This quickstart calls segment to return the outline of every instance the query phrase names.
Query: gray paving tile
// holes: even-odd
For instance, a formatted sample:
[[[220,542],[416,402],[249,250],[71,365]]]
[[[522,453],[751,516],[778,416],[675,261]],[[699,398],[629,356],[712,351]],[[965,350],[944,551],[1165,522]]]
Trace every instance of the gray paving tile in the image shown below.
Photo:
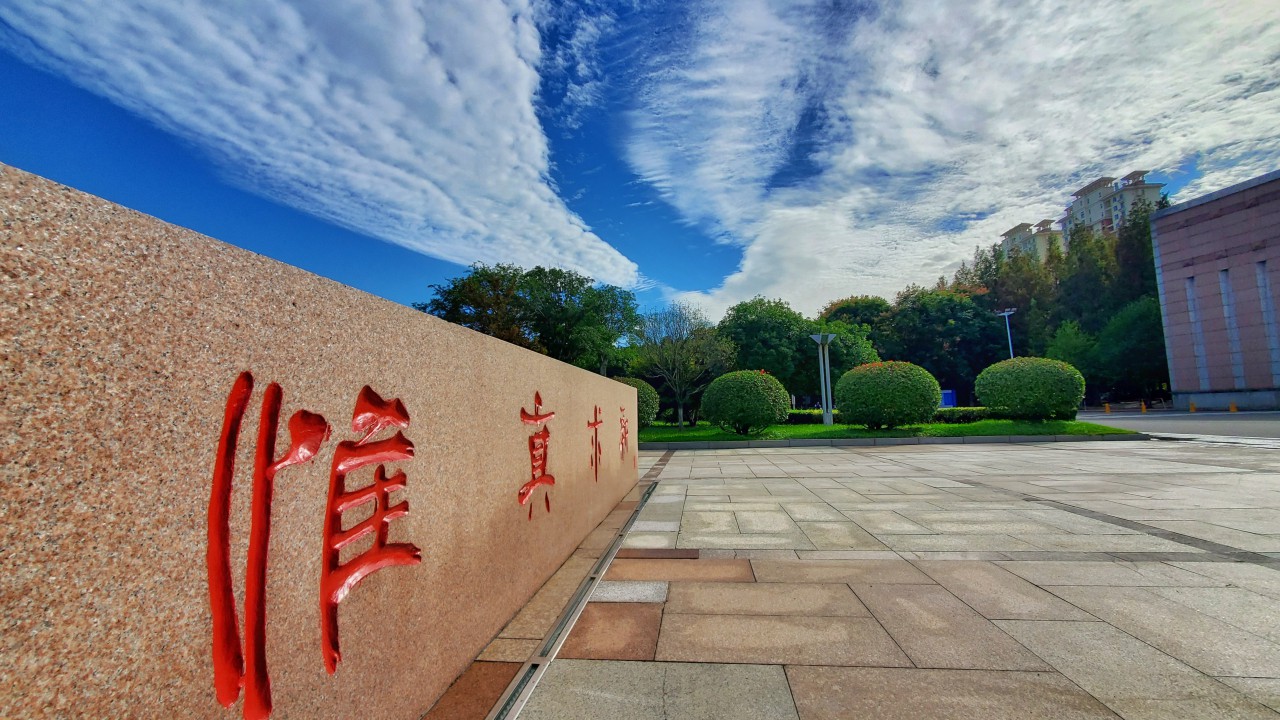
[[[1280,713],[1280,679],[1268,678],[1243,678],[1223,677],[1218,679],[1222,682],[1242,693],[1253,700],[1262,704]]]
[[[735,512],[739,528],[742,533],[772,533],[777,534],[798,533],[800,529],[786,512],[779,510],[768,512],[744,511]]]
[[[556,660],[551,664],[519,716],[521,720],[563,720],[567,718],[586,720],[708,720],[721,717],[750,717],[765,720],[798,720],[783,669],[775,666],[698,664],[579,660]]]
[[[818,550],[884,550],[888,549],[883,543],[851,521],[846,519],[842,522],[801,522],[797,524]]]
[[[753,534],[706,533],[681,533],[674,547],[685,548],[761,549],[815,550],[814,544],[804,534],[797,532],[790,534],[757,533]]]
[[[1086,562],[1014,561],[996,563],[1002,567],[1037,585],[1122,586],[1167,586],[1180,587],[1225,585],[1224,581],[1189,572],[1165,563]]]
[[[807,582],[881,584],[890,583],[933,584],[933,580],[906,561],[899,559],[887,560],[809,561],[783,562],[752,560],[752,566],[757,582],[803,583]]]
[[[883,534],[876,537],[894,550],[907,551],[1028,551],[1040,549],[1025,541],[1005,535],[905,535]]]
[[[1223,588],[1152,588],[1152,592],[1224,622],[1280,644],[1280,599],[1264,595],[1239,587]]]
[[[846,720],[850,718],[873,718],[877,720],[1091,720],[1118,717],[1102,704],[1056,673],[921,669],[798,667],[787,667],[787,674],[796,703],[804,720]]]
[[[918,561],[916,566],[987,619],[1068,620],[1089,620],[1094,619],[1086,612],[1014,574],[989,562],[973,561]]]
[[[909,667],[911,663],[881,626],[872,618],[735,615],[701,615],[670,613],[664,614],[656,658],[660,661],[898,667]]]
[[[1155,588],[1049,587],[1050,591],[1114,626],[1209,675],[1280,677],[1280,645],[1203,614],[1154,592]]]
[[[677,533],[673,532],[628,532],[621,547],[630,548],[677,548]]]
[[[590,598],[591,602],[637,602],[660,603],[667,599],[668,591],[668,583],[664,581],[607,581],[601,580],[595,587]]]
[[[847,521],[846,517],[826,503],[788,503],[783,504],[783,508],[794,521]]]
[[[665,610],[668,613],[745,615],[793,615],[815,617],[831,616],[870,617],[867,610],[846,584],[793,583],[681,583],[672,584]]]
[[[964,669],[1013,670],[1050,670],[1045,663],[940,586],[878,585],[852,585],[854,591],[885,629],[918,667]]]
[[[846,511],[842,513],[865,530],[876,535],[887,534],[935,534],[935,531],[911,521],[902,515],[896,512],[884,510],[885,511]]]
[[[1002,620],[995,623],[1087,692],[1110,705],[1117,700],[1153,699],[1172,700],[1216,699],[1231,700],[1239,695],[1226,686],[1106,623],[1100,622],[1036,621],[1016,621]]]

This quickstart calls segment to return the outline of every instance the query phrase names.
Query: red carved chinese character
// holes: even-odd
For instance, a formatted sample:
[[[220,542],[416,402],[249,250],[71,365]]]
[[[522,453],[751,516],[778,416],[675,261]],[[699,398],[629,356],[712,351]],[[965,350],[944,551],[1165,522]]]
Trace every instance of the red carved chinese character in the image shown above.
[[[387,543],[390,521],[407,514],[409,509],[407,500],[389,507],[389,494],[406,486],[406,474],[401,471],[387,477],[383,463],[411,459],[414,454],[414,445],[398,430],[393,437],[372,441],[372,436],[389,428],[407,428],[411,419],[400,399],[385,401],[366,385],[358,396],[352,422],[352,430],[363,435],[360,440],[339,442],[333,461],[324,530],[320,593],[322,652],[326,669],[330,674],[334,673],[340,658],[338,624],[338,604],[367,576],[380,569],[391,566],[418,564],[421,560],[421,550],[410,543]],[[349,492],[344,485],[347,475],[360,468],[376,464],[373,485]],[[341,513],[370,501],[375,503],[373,515],[345,530],[341,527]],[[341,548],[369,533],[374,533],[373,546],[344,563],[339,562]]]
[[[554,412],[543,413],[540,393],[535,392],[533,413],[522,408],[520,412],[521,421],[526,424],[540,426],[540,430],[529,436],[528,443],[531,465],[531,479],[523,484],[518,491],[518,500],[521,505],[528,504],[534,490],[541,485],[554,486],[555,482],[554,476],[546,472],[550,433],[545,424],[556,416]],[[544,497],[546,511],[550,512],[549,489]],[[530,505],[528,515],[530,521],[532,517],[532,505]]]
[[[267,561],[274,482],[278,470],[312,460],[331,431],[323,416],[299,409],[288,422],[290,445],[283,457],[274,457],[283,390],[274,382],[265,390],[256,449],[245,592],[245,634],[243,654],[231,583],[229,515],[235,457],[241,423],[253,389],[253,376],[247,371],[238,376],[228,397],[213,474],[208,516],[207,566],[213,635],[214,683],[218,701],[227,708],[233,704],[245,687],[243,713],[245,720],[265,720],[272,710],[270,683],[265,654],[266,613],[265,598]]]
[[[592,451],[590,459],[590,466],[594,469],[595,481],[598,482],[602,449],[599,440],[599,426],[604,423],[600,418],[601,409],[598,405],[594,407],[593,421],[587,423],[587,427],[592,430],[592,436],[590,440]]]
[[[625,414],[626,408],[620,406],[620,458],[625,459],[629,446],[629,421]]]

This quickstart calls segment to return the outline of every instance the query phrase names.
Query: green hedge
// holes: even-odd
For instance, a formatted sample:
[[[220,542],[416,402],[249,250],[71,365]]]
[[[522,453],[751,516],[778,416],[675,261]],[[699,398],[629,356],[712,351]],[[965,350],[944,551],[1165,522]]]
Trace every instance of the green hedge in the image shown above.
[[[707,388],[702,397],[701,412],[708,422],[741,435],[745,435],[762,430],[768,426],[784,422],[788,416],[789,396],[783,386],[777,379],[761,370],[730,372],[715,379]]]
[[[891,428],[904,425],[927,423],[934,417],[941,401],[941,390],[935,378],[924,368],[907,362],[889,361],[858,366],[847,372],[841,377],[834,391],[836,404],[844,423],[865,425],[868,429]]]
[[[1022,357],[999,362],[983,370],[976,379],[975,388],[979,400],[997,416],[1015,419],[1040,420],[1056,419],[1073,420],[1085,391],[1085,381],[1077,369],[1067,363],[1051,359]]]
[[[638,423],[640,427],[647,427],[653,423],[657,416],[660,402],[659,395],[654,387],[643,379],[626,377],[613,378],[619,382],[634,387],[637,391],[637,405]]]
[[[823,420],[821,410],[807,409],[805,410],[790,410],[785,424],[797,425],[816,424],[822,424]],[[834,423],[841,423],[839,412],[833,410]]]
[[[987,407],[949,407],[947,408],[940,408],[934,413],[933,422],[947,424],[967,424],[990,418],[991,414]]]

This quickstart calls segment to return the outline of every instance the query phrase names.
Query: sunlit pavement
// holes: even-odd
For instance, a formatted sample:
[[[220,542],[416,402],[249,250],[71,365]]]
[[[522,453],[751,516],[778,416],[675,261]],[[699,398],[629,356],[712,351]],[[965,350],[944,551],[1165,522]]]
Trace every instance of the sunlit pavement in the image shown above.
[[[1280,412],[1207,412],[1155,411],[1144,413],[1130,411],[1122,413],[1081,413],[1078,419],[1085,421],[1149,433],[1172,434],[1183,436],[1239,437],[1280,439]]]
[[[658,482],[607,573],[522,711],[520,718],[673,718],[1277,718],[1280,705],[1280,452],[1246,445],[1152,442],[679,451],[650,473]],[[642,471],[664,455],[645,452]]]

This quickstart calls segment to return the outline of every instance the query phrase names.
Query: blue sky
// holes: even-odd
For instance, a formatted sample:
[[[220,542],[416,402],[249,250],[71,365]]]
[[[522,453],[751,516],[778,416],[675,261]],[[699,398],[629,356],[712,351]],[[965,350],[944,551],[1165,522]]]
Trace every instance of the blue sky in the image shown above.
[[[1100,175],[1147,169],[1182,200],[1280,167],[1280,9],[1269,3],[1135,0],[1131,2],[867,0],[610,0],[388,0],[378,3],[122,1],[103,6],[64,0],[0,0],[0,160],[407,305],[429,297],[428,285],[462,273],[469,262],[559,265],[635,290],[647,308],[678,298],[700,304],[715,318],[729,305],[757,294],[783,298],[808,315],[839,296],[868,293],[890,297],[907,283],[930,283],[1016,223],[1060,217],[1071,191]]]

